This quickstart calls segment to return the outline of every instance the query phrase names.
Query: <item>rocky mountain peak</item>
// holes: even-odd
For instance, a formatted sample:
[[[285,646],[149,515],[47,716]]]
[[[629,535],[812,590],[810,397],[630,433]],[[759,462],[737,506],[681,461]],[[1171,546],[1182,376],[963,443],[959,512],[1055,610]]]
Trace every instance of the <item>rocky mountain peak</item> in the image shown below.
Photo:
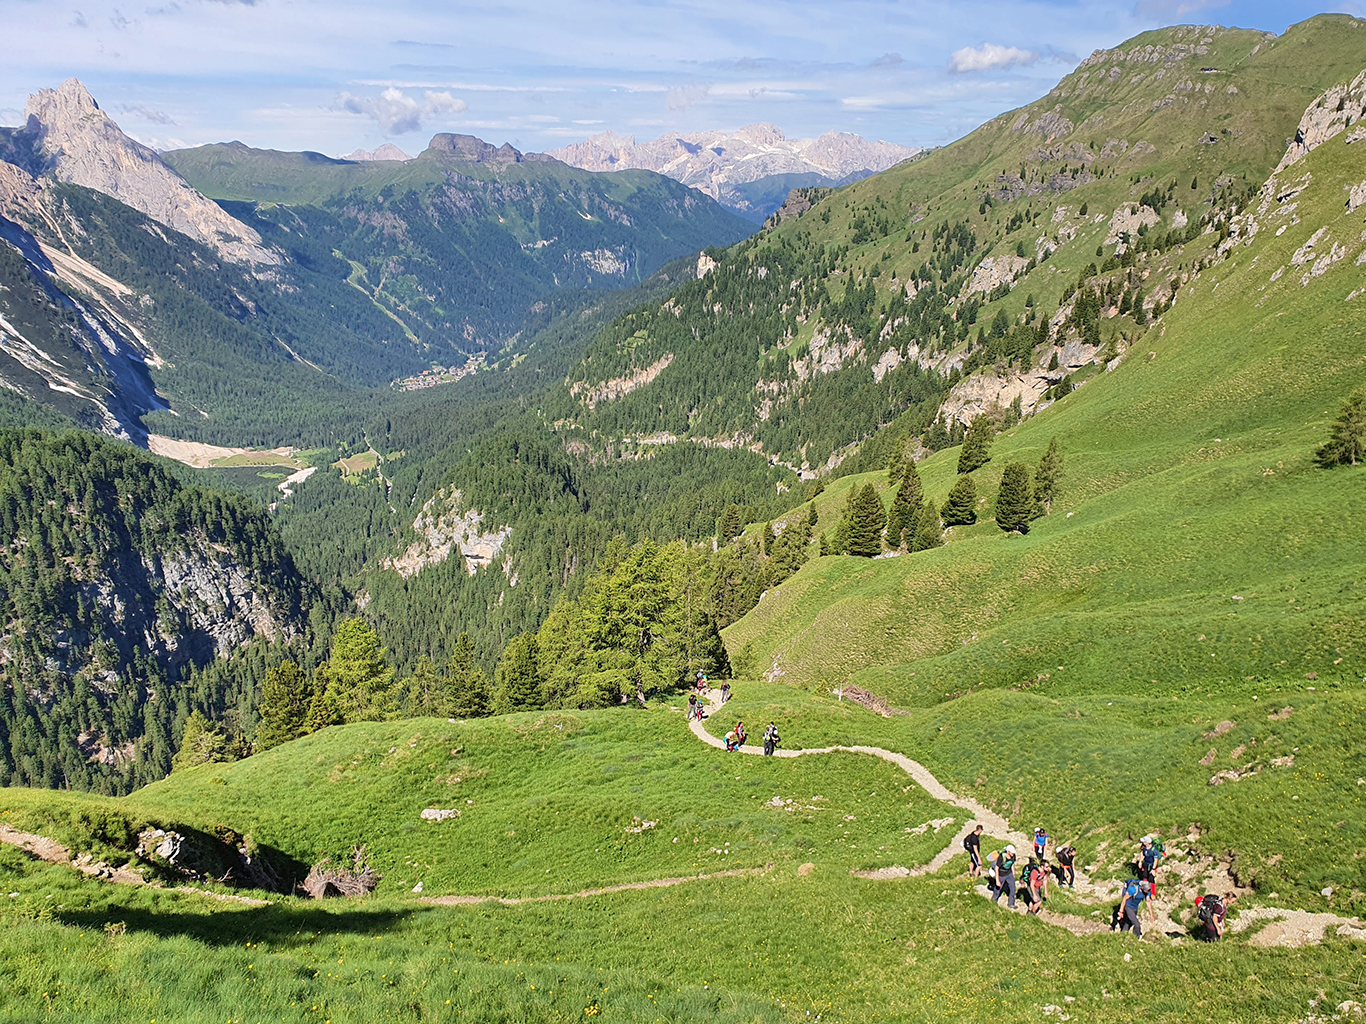
[[[25,109],[25,121],[34,118],[43,124],[71,123],[93,114],[101,113],[99,106],[84,84],[77,78],[68,78],[56,89],[42,89],[28,97]]]
[[[26,123],[13,136],[2,158],[18,162],[34,175],[49,175],[60,181],[86,187],[110,196],[161,223],[215,249],[224,259],[257,264],[276,264],[280,255],[262,245],[260,236],[190,186],[151,149],[129,137],[105,114],[80,80],[71,77],[55,90],[41,90],[30,96],[25,107]]]
[[[511,164],[548,159],[542,154],[524,154],[506,143],[498,148],[475,136],[450,133],[438,133],[430,141],[426,152],[454,158],[463,162],[504,166]]]
[[[359,148],[345,155],[340,159],[359,162],[384,161],[407,161],[413,158],[397,146],[391,143],[386,143],[372,150],[366,150]]]

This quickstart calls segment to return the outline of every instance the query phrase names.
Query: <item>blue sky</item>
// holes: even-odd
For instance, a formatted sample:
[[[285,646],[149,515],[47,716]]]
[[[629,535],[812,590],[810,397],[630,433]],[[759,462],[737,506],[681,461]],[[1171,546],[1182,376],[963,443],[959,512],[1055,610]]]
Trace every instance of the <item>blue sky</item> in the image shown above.
[[[415,154],[436,131],[461,131],[526,150],[545,150],[608,129],[646,139],[665,133],[771,121],[795,139],[836,129],[911,145],[943,145],[998,113],[1036,98],[1094,49],[1113,46],[1146,29],[1179,23],[1213,23],[1274,31],[1328,9],[1363,14],[1357,3],[1248,0],[915,0],[853,0],[849,2],[718,0],[512,0],[503,4],[404,0],[118,0],[0,0],[0,124],[18,124],[27,93],[74,75],[84,80],[104,108],[133,136],[162,148],[238,139],[255,146],[341,153],[390,141]]]

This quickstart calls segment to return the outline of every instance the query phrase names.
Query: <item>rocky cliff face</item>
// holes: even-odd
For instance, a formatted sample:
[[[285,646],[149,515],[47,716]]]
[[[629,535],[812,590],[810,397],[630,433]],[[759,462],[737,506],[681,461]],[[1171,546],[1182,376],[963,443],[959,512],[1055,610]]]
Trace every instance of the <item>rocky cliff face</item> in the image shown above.
[[[705,193],[732,208],[745,213],[767,215],[772,209],[756,210],[751,196],[739,187],[777,176],[795,176],[812,179],[799,182],[803,185],[841,184],[882,171],[923,151],[917,148],[867,140],[852,133],[829,132],[815,139],[788,140],[775,125],[760,123],[731,132],[715,131],[665,135],[650,141],[637,143],[634,136],[620,136],[608,130],[580,143],[550,151],[549,155],[577,167],[597,171],[644,169],[664,174]]]
[[[0,158],[19,165],[35,176],[49,175],[64,182],[85,186],[110,196],[168,226],[212,247],[226,259],[251,264],[279,264],[280,256],[263,245],[257,232],[235,219],[190,186],[152,150],[127,137],[100,108],[81,82],[72,78],[54,90],[41,90],[28,98],[24,126],[8,132],[0,151]]]

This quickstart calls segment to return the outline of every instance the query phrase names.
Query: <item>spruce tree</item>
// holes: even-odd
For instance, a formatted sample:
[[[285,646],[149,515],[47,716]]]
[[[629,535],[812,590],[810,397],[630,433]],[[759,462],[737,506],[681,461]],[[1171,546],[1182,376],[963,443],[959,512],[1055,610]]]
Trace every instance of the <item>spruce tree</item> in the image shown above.
[[[1004,469],[995,508],[996,522],[1002,530],[1008,532],[1027,533],[1036,508],[1029,470],[1025,463],[1009,463]]]
[[[1056,437],[1052,437],[1046,451],[1041,458],[1034,479],[1034,499],[1046,515],[1051,515],[1051,506],[1060,488],[1063,472],[1063,459]]]
[[[902,455],[899,451],[894,453],[889,462],[888,469],[888,484],[896,484],[903,474],[904,470],[904,460]]]
[[[424,655],[419,660],[406,684],[402,710],[407,717],[415,717],[435,715],[442,713],[444,705],[444,681],[437,672],[430,659]]]
[[[536,634],[524,633],[510,641],[504,651],[495,671],[495,704],[499,712],[527,710],[540,706],[541,700],[537,642]]]
[[[303,735],[306,729],[309,705],[313,694],[312,685],[301,669],[293,662],[287,660],[267,671],[263,682],[259,724],[256,736],[256,749],[265,750]]]
[[[973,419],[965,435],[956,471],[960,474],[970,473],[990,461],[990,449],[995,433],[995,424],[991,416],[981,413]]]
[[[1347,464],[1355,466],[1366,459],[1366,393],[1359,392],[1348,398],[1330,431],[1330,440],[1317,450],[1316,456],[1317,462],[1324,467]]]
[[[942,509],[941,518],[946,526],[969,525],[976,522],[977,516],[976,508],[978,497],[975,481],[969,473],[959,477],[950,492]]]
[[[943,542],[943,526],[938,510],[933,502],[926,502],[917,520],[912,550],[917,552],[941,546]]]
[[[888,520],[881,500],[870,482],[851,495],[844,522],[846,550],[849,554],[864,557],[872,557],[881,553],[882,549],[881,537]]]
[[[895,550],[907,545],[913,538],[915,522],[923,503],[923,488],[914,461],[908,459],[900,486],[894,498],[888,517],[887,536],[887,545]]]

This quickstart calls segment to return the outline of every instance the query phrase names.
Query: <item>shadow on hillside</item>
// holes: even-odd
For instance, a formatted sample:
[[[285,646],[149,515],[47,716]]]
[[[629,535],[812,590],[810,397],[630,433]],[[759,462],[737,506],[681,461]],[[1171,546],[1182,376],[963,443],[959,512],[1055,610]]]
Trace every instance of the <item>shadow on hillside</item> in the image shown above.
[[[390,932],[423,908],[370,908],[337,900],[324,903],[299,902],[277,903],[262,907],[225,908],[222,912],[180,912],[141,907],[107,907],[99,909],[61,911],[54,916],[63,924],[91,930],[103,930],[107,925],[121,923],[130,932],[148,933],[164,938],[179,936],[215,946],[237,945],[246,940],[269,943],[282,948],[304,946],[327,934],[369,935]]]

